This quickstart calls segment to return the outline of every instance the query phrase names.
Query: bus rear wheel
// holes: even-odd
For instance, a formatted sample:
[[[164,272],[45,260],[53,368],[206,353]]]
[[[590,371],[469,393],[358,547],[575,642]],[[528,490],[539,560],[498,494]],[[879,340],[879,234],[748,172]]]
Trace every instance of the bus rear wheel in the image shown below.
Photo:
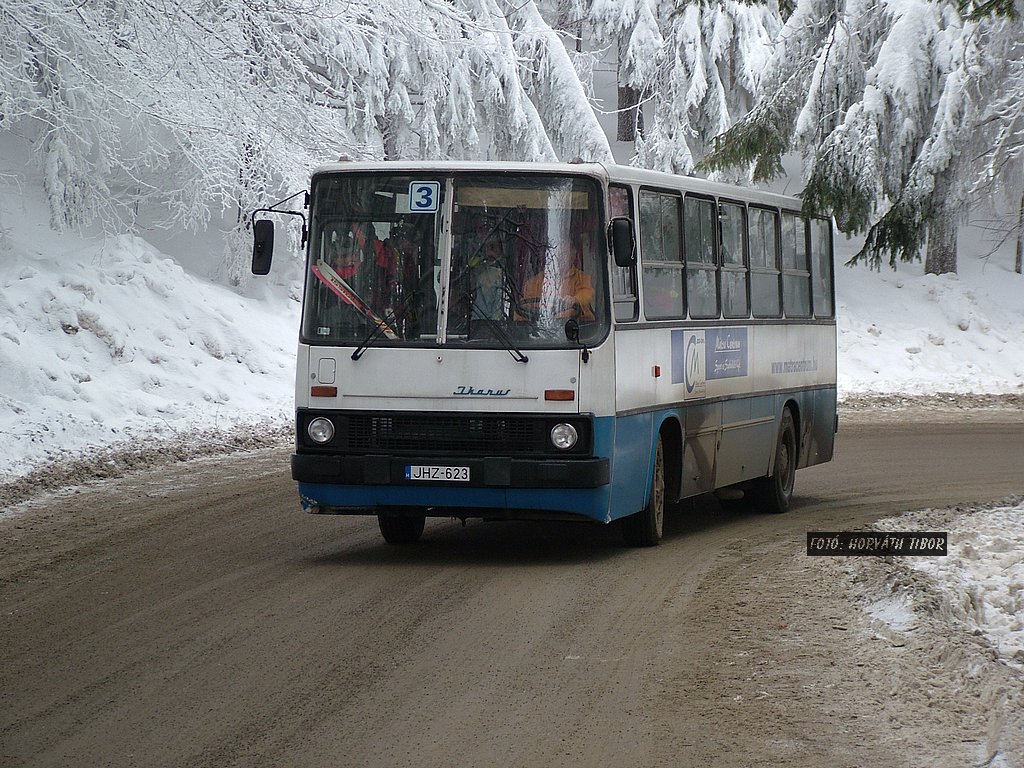
[[[785,512],[789,509],[795,483],[795,475],[798,458],[795,423],[790,408],[785,408],[777,439],[774,467],[772,474],[757,481],[750,488],[747,494],[754,509],[768,513],[777,514]]]
[[[656,448],[654,468],[652,476],[649,502],[646,508],[640,512],[626,517],[622,521],[622,533],[626,544],[635,547],[650,547],[658,544],[663,535],[665,503],[665,470],[663,440],[659,434]]]
[[[423,532],[425,524],[425,514],[407,514],[399,515],[382,513],[377,516],[380,531],[385,541],[389,544],[411,544],[419,540]]]

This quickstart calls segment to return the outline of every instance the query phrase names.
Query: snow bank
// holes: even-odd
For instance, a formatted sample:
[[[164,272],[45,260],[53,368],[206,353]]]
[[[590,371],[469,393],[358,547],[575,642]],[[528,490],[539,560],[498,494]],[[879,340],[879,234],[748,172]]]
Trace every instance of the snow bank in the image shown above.
[[[838,383],[841,396],[878,393],[931,394],[938,392],[992,394],[1024,393],[1024,302],[1020,301],[1024,278],[1010,271],[1008,260],[988,263],[966,247],[960,259],[961,274],[925,275],[921,264],[901,264],[897,273],[885,267],[878,273],[863,267],[837,267],[838,342]]]
[[[93,445],[164,436],[193,430],[291,419],[298,303],[282,295],[253,301],[223,287],[190,276],[180,266],[137,237],[119,235],[73,252],[29,255],[23,252],[8,255],[0,265],[0,466],[0,478],[22,475],[39,463],[75,454]]]
[[[948,530],[948,557],[902,557],[901,562],[927,577],[948,604],[952,617],[966,626],[969,632],[983,635],[1002,660],[1024,670],[1024,529],[1020,526],[1024,517],[1024,501],[988,509],[926,510],[884,519],[875,524],[881,530]]]

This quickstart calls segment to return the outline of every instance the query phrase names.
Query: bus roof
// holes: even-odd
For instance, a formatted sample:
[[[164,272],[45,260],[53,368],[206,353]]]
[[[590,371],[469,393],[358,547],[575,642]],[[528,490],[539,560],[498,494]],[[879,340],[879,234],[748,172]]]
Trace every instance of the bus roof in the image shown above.
[[[677,189],[729,199],[734,199],[800,211],[803,202],[798,198],[753,188],[708,181],[697,177],[685,176],[615,164],[572,162],[442,161],[391,160],[387,161],[342,161],[322,164],[313,171],[313,176],[338,172],[351,173],[379,172],[404,173],[428,172],[451,173],[459,172],[480,173],[535,173],[587,175],[609,181],[661,188]]]

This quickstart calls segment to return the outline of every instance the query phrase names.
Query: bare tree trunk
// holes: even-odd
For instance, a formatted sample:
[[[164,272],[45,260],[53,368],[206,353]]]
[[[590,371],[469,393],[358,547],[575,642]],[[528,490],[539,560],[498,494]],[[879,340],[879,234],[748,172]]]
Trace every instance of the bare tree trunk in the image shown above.
[[[639,107],[640,93],[635,87],[621,84],[618,88],[618,110],[617,141],[635,141],[639,132],[642,136],[643,130],[643,118],[642,111]]]
[[[957,245],[958,225],[955,217],[945,212],[940,212],[929,224],[928,242],[925,263],[925,273],[933,274],[955,273],[957,269]]]
[[[573,40],[574,50],[578,53],[582,52],[583,48],[582,42],[583,32],[583,18],[578,14],[573,12],[572,4],[561,0],[557,5],[555,28],[559,31],[570,36]]]
[[[643,135],[643,117],[642,110],[639,106],[641,99],[641,93],[637,88],[621,82],[622,75],[624,68],[622,54],[623,45],[620,41],[620,46],[618,66],[618,76],[620,81],[618,87],[618,111],[616,140],[621,141],[635,141],[638,134]]]
[[[378,115],[375,119],[377,128],[382,138],[384,156],[383,160],[395,160],[400,159],[397,144],[397,136],[393,124],[392,113],[386,112],[384,116]]]
[[[1021,263],[1024,262],[1024,196],[1022,196],[1019,215],[1016,244],[1015,273],[1024,274],[1024,264]]]

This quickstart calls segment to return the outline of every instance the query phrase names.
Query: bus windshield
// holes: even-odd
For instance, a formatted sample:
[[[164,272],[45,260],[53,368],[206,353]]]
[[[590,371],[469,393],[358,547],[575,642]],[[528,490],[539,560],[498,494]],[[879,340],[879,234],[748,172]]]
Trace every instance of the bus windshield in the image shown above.
[[[522,349],[592,345],[605,338],[609,325],[605,284],[606,263],[600,186],[587,177],[531,174],[455,175],[391,175],[359,173],[327,173],[316,176],[312,185],[310,247],[302,330],[304,341],[323,344],[389,346],[471,346]]]

